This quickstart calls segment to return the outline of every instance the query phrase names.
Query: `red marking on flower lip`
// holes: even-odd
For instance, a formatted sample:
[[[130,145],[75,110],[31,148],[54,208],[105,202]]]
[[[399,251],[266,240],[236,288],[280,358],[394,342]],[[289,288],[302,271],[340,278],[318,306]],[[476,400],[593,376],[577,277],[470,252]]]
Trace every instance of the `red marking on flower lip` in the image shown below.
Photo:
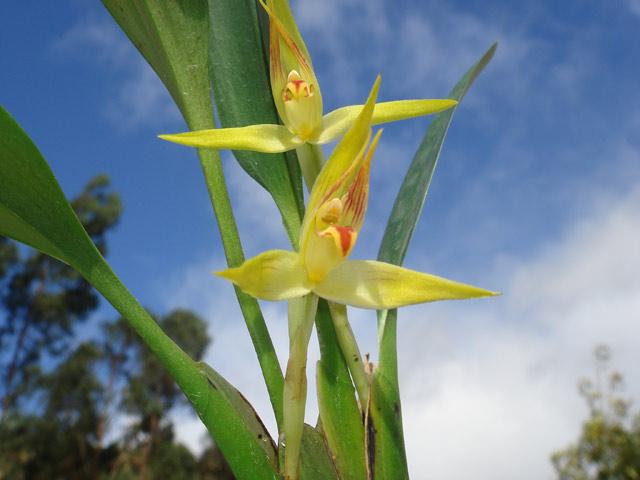
[[[335,225],[334,227],[338,233],[340,238],[340,245],[342,252],[342,256],[347,256],[350,251],[353,244],[353,236],[355,232],[353,228],[348,226],[341,226]]]

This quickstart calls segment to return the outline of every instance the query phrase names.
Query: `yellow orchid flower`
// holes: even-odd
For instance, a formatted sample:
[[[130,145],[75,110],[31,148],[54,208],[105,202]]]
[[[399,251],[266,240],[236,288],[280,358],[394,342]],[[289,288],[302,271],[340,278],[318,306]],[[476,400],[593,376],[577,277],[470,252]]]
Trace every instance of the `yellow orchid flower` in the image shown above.
[[[366,104],[321,171],[311,191],[301,231],[300,252],[269,250],[245,262],[240,266],[217,273],[254,297],[273,301],[299,298],[311,293],[334,302],[372,309],[391,309],[406,305],[441,300],[491,296],[493,292],[382,262],[347,259],[355,244],[364,219],[368,198],[370,165],[381,131],[376,134],[369,145],[374,107],[380,81],[378,76]]]
[[[272,94],[280,117],[284,125],[269,124],[251,125],[242,127],[193,131],[179,134],[159,135],[162,139],[189,146],[201,148],[248,150],[269,153],[283,152],[297,148],[305,144],[326,144],[341,136],[354,121],[362,109],[362,105],[353,105],[339,108],[323,116],[322,97],[308,51],[294,20],[287,0],[260,0],[269,16],[270,56],[270,70]],[[383,102],[374,106],[370,120],[371,126],[440,112],[456,105],[457,101],[448,99],[420,99]]]

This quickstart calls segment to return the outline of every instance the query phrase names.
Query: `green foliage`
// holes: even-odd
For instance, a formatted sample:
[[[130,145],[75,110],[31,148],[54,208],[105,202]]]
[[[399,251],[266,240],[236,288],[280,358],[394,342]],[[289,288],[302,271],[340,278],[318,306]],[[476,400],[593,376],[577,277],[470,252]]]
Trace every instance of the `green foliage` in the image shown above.
[[[271,92],[269,76],[268,51],[263,45],[259,21],[262,8],[254,0],[219,0],[209,2],[210,24],[210,40],[209,44],[210,74],[217,109],[222,127],[239,127],[254,124],[279,124],[279,119]],[[266,154],[249,151],[234,151],[235,156],[245,171],[270,192],[281,211],[286,229],[293,244],[297,244],[304,208],[301,175],[297,157],[294,152],[283,154]]]
[[[366,428],[369,469],[378,479],[392,479],[409,478],[403,436],[397,361],[397,310],[379,312],[379,340],[380,356],[379,365],[372,380]],[[429,127],[407,172],[390,214],[378,254],[379,260],[399,265],[402,264],[421,213],[446,135],[457,106],[437,115]],[[498,44],[494,44],[463,76],[453,88],[448,97],[461,102],[475,80],[493,57]]]
[[[320,344],[321,358],[316,367],[316,379],[321,432],[326,439],[327,446],[331,452],[341,479],[348,480],[362,479],[366,477],[364,442],[364,428],[361,409],[356,400],[355,391],[346,362],[339,347],[329,308],[325,299],[320,299],[316,319],[316,327]]]
[[[215,128],[208,67],[209,15],[206,0],[182,0],[171,2],[160,0],[103,0],[104,5],[164,83],[191,129]],[[219,229],[227,262],[232,267],[244,262],[244,255],[227,190],[219,152],[200,149],[198,154]],[[281,423],[283,377],[273,345],[258,303],[255,299],[236,289],[238,300],[256,351],[277,421]],[[298,199],[293,190],[296,183],[289,178],[288,166],[281,162],[273,165],[269,162],[255,164],[250,169],[245,161],[243,166],[254,174],[271,193],[282,214],[290,237],[295,243],[300,222]],[[240,23],[248,21],[246,25],[240,25],[241,36],[251,38],[252,19],[236,18]],[[264,59],[247,50],[245,60],[264,63]],[[234,21],[234,14],[223,14],[219,18]],[[244,7],[252,8],[249,1],[243,1]],[[226,3],[227,8],[237,2]]]
[[[595,349],[596,365],[596,377],[593,381],[584,379],[580,384],[580,392],[589,407],[590,415],[583,425],[581,433],[576,443],[552,454],[552,462],[559,480],[631,480],[640,478],[640,411],[633,416],[630,411],[631,402],[622,396],[623,378],[621,374],[609,368],[610,352],[606,346],[600,346]]]
[[[98,305],[98,298],[91,286],[78,272],[67,265],[44,254],[30,250],[20,251],[15,244],[4,237],[0,237],[0,306],[3,312],[0,324],[0,385],[1,411],[5,412],[14,406],[22,394],[30,390],[32,381],[39,376],[38,362],[43,355],[55,357],[66,349],[78,323],[84,321]],[[102,175],[91,180],[71,205],[94,242],[102,251],[106,253],[106,235],[118,222],[121,211],[120,197],[109,189],[109,179]]]
[[[209,447],[199,459],[174,439],[172,423],[167,414],[175,406],[184,405],[185,398],[163,366],[122,318],[117,321],[103,324],[104,336],[82,343],[69,352],[76,328],[97,306],[96,294],[85,280],[72,268],[39,252],[20,248],[6,237],[0,237],[0,330],[3,349],[0,358],[4,380],[1,385],[4,405],[0,422],[0,478],[13,480],[122,478],[231,479],[230,471],[215,447]],[[121,210],[119,195],[110,190],[107,176],[96,176],[70,204],[89,235],[103,253],[107,250],[107,234],[118,222]],[[195,359],[201,358],[210,342],[205,322],[191,311],[179,309],[159,318],[158,322],[173,340]],[[123,413],[129,418],[129,425],[109,445],[104,444],[107,434],[115,435],[109,423]]]
[[[89,237],[69,204],[48,165],[26,133],[4,109],[0,108],[0,233],[32,246],[71,265],[125,317],[181,388],[220,447],[239,477],[272,479],[277,476],[274,466],[265,455],[260,442],[243,422],[241,415],[227,399],[211,386],[194,361],[164,332],[113,272]]]

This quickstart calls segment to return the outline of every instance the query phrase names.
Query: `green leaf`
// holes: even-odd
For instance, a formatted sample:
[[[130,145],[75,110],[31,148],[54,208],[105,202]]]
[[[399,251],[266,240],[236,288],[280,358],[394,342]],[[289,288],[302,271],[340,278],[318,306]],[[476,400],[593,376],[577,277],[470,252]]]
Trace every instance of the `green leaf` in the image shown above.
[[[31,140],[4,108],[0,107],[0,234],[27,244],[71,265],[90,264],[96,260],[97,251],[79,222],[48,166]]]
[[[208,58],[209,26],[207,0],[103,0],[104,5],[161,79],[177,104],[191,130],[215,128],[209,83]],[[215,212],[228,266],[238,266],[245,260],[230,202],[218,151],[199,149],[198,154],[213,208]],[[281,424],[282,414],[282,392],[284,380],[270,336],[257,301],[236,289],[237,297],[257,354],[277,420]],[[297,241],[298,235],[295,226],[299,224],[298,216],[291,215],[292,221],[289,233],[291,239]],[[280,206],[283,212],[287,208]]]
[[[388,311],[387,326],[383,339],[385,343],[384,360],[381,344],[380,362],[372,378],[369,399],[369,403],[365,420],[367,463],[367,469],[371,478],[389,480],[401,480],[409,478],[404,441],[398,379],[397,378],[397,358],[394,352],[390,354],[391,346],[396,347],[396,332],[397,310]]]
[[[160,78],[170,93],[186,120],[191,129],[213,128],[213,112],[209,93],[208,62],[207,55],[208,31],[207,0],[102,0],[103,4]]]
[[[343,480],[337,473],[330,454],[326,447],[325,441],[321,433],[305,423],[302,437],[301,452],[301,463],[300,474],[301,480]]]
[[[327,301],[320,299],[316,321],[322,359],[317,364],[317,390],[320,418],[323,432],[340,476],[341,480],[364,480],[366,476],[364,441],[364,428],[362,416],[356,399],[354,386],[349,373],[348,368],[339,346]]]
[[[376,479],[392,479],[409,478],[403,439],[397,365],[397,344],[396,340],[397,320],[397,311],[381,311],[378,316],[379,346],[380,350],[379,365],[373,379],[367,425],[368,444],[370,448],[369,462]],[[446,134],[458,105],[454,108],[438,114],[429,127],[405,177],[389,217],[378,255],[379,260],[398,265],[402,264],[418,220],[420,216]],[[498,44],[494,44],[464,75],[449,94],[448,98],[461,101],[475,80],[494,55]]]
[[[69,204],[48,165],[34,144],[10,115],[0,106],[0,234],[25,243],[64,261],[76,269],[123,315],[165,366],[192,404],[227,459],[236,476],[245,479],[278,479],[268,446],[254,437],[253,426],[245,417],[238,415],[220,391],[213,388],[194,361],[169,338],[118,279],[92,242]]]
[[[396,199],[385,230],[378,257],[379,260],[398,265],[402,264],[414,231],[421,214],[428,191],[447,132],[455,112],[459,108],[460,102],[457,106],[438,114],[430,125],[417,151],[405,177]],[[461,102],[470,87],[494,55],[498,44],[494,44],[480,59],[458,82],[447,97]]]
[[[214,407],[218,414],[227,420],[236,417],[236,422],[230,422],[231,426],[242,426],[242,429],[232,428],[222,430],[216,439],[216,443],[223,439],[219,436],[224,436],[228,443],[246,442],[251,448],[250,455],[254,455],[259,462],[266,456],[272,467],[276,470],[277,460],[276,447],[266,428],[252,406],[241,393],[217,372],[204,362],[200,362],[199,365],[216,394],[210,396],[210,401],[215,402]],[[231,462],[237,457],[235,463],[246,461],[247,452],[242,449],[236,449],[229,452],[224,452],[226,461]]]
[[[218,113],[222,127],[240,127],[253,124],[279,124],[279,119],[271,93],[266,51],[263,44],[258,15],[259,4],[253,0],[211,0],[209,4],[211,29],[210,54],[210,74]],[[235,156],[243,168],[272,195],[281,212],[292,243],[297,244],[303,209],[303,202],[301,176],[295,153],[283,154],[267,154],[249,151],[234,151]]]

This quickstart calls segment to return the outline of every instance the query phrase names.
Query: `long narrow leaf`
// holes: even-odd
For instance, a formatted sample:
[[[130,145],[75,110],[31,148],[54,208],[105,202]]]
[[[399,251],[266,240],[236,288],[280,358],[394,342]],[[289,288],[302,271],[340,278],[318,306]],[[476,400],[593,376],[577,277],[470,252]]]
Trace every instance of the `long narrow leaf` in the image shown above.
[[[409,478],[403,439],[397,364],[397,344],[396,340],[397,318],[397,311],[381,311],[378,316],[379,344],[380,351],[379,364],[372,382],[367,431],[370,450],[369,464],[374,479],[396,479]],[[449,127],[457,106],[438,115],[430,125],[404,179],[390,215],[378,255],[380,260],[399,265],[403,262],[416,225],[420,217],[432,177]],[[447,97],[460,102],[477,77],[494,55],[497,46],[495,43],[465,74]]]
[[[258,478],[268,480],[278,479],[272,457],[261,441],[254,434],[249,423],[234,408],[218,389],[212,387],[195,362],[168,337],[114,274],[89,237],[69,204],[48,165],[32,141],[9,114],[0,106],[0,234],[25,243],[66,262],[77,270],[126,318],[164,365],[193,405],[198,414],[215,439],[237,477],[248,480]]]
[[[104,5],[125,33],[155,71],[164,84],[192,129],[213,128],[213,115],[209,92],[207,48],[208,38],[207,0],[177,0],[173,1],[153,0],[101,0]]]

